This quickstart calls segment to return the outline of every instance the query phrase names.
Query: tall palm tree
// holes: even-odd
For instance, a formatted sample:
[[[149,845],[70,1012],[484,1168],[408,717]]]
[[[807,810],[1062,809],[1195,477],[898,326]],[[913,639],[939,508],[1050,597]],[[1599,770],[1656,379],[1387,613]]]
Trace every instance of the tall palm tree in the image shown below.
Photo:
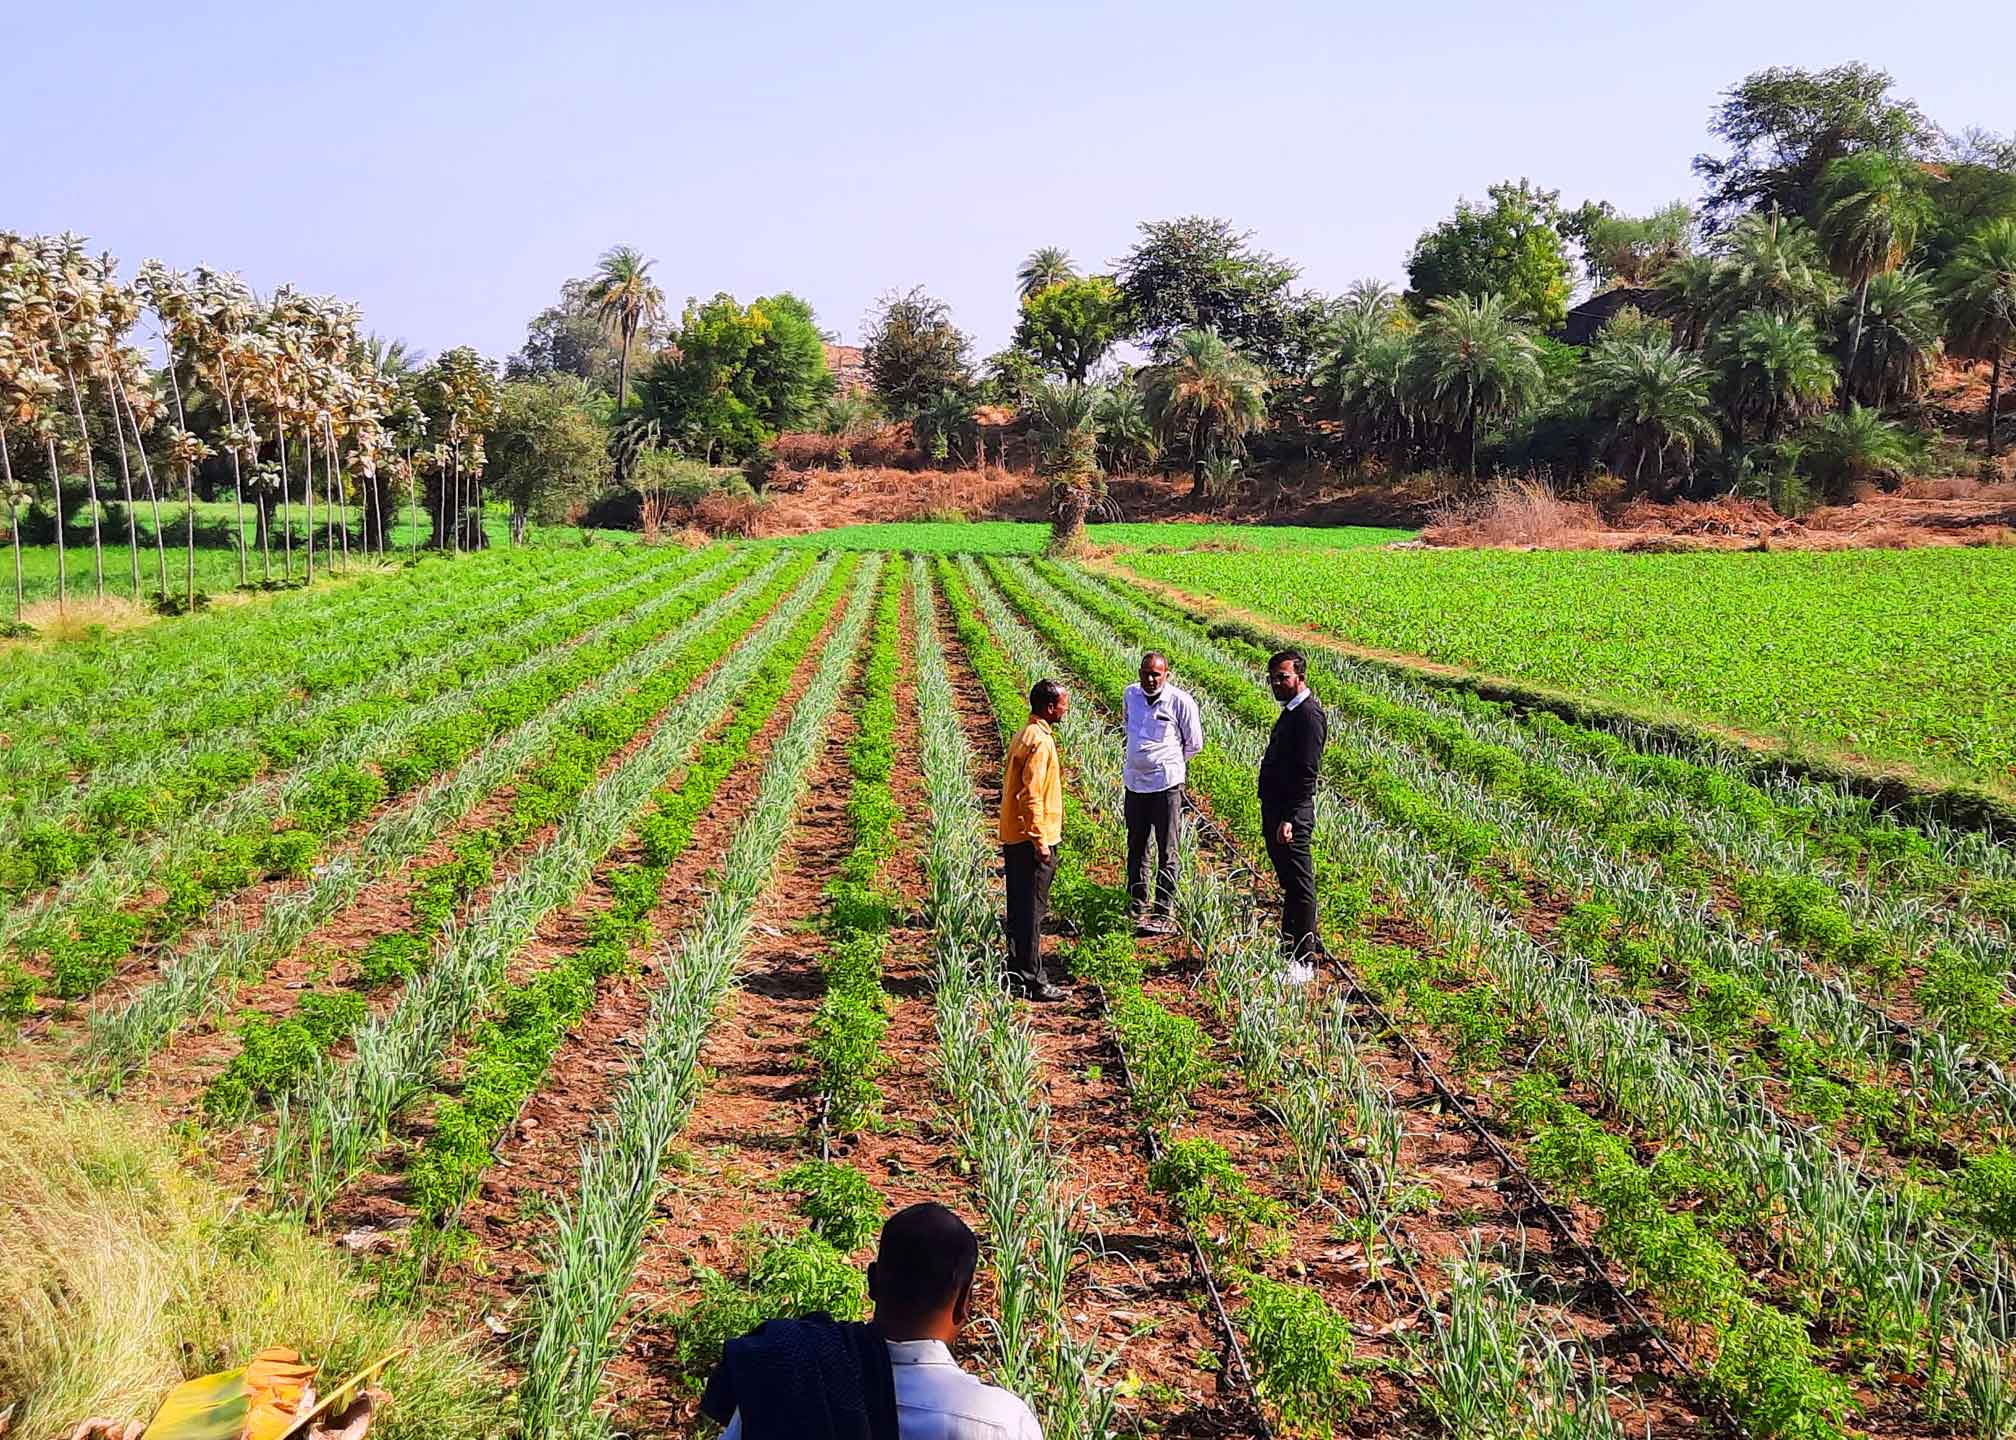
[[[1158,440],[1166,447],[1180,439],[1187,442],[1194,478],[1192,498],[1203,499],[1205,491],[1204,461],[1209,454],[1242,450],[1245,437],[1265,423],[1268,386],[1260,368],[1231,349],[1213,330],[1187,330],[1173,337],[1168,360],[1143,372],[1144,401]]]
[[[1851,403],[1845,411],[1820,417],[1800,433],[1802,467],[1818,481],[1827,499],[1852,500],[1858,490],[1884,479],[1894,480],[1908,471],[1914,450],[1902,430],[1882,420],[1875,410]]]
[[[1129,379],[1103,389],[1096,406],[1096,424],[1101,465],[1110,471],[1151,464],[1158,451],[1154,427],[1150,421],[1141,386]]]
[[[1895,270],[1912,248],[1927,213],[1923,195],[1912,185],[1901,161],[1881,149],[1865,149],[1832,162],[1825,173],[1820,198],[1819,241],[1838,275],[1855,290],[1840,402],[1844,411],[1848,405],[1858,360],[1871,280]]]
[[[604,253],[586,295],[608,332],[619,343],[619,382],[615,411],[619,417],[627,400],[629,364],[632,345],[640,329],[663,318],[665,301],[662,291],[648,276],[654,263],[633,246],[617,245]]]
[[[1782,217],[1775,211],[1768,215],[1746,215],[1731,228],[1723,263],[1717,271],[1720,291],[1720,315],[1726,318],[1762,308],[1787,317],[1816,315],[1831,304],[1838,289],[1813,231],[1796,217]]]
[[[1435,301],[1412,346],[1410,386],[1425,408],[1451,426],[1467,454],[1468,475],[1476,479],[1479,433],[1489,423],[1509,419],[1538,400],[1546,384],[1535,344],[1510,317],[1503,295],[1487,294],[1479,298],[1457,295]]]
[[[1948,340],[1957,353],[1992,361],[1987,424],[1988,454],[1998,454],[1999,402],[2005,358],[2016,345],[2016,219],[2003,219],[1989,223],[1964,242],[1940,278],[1947,305]]]
[[[1630,472],[1634,483],[1642,483],[1647,462],[1652,462],[1655,475],[1664,469],[1668,456],[1677,452],[1683,464],[1690,464],[1699,448],[1713,448],[1719,437],[1712,417],[1709,369],[1695,356],[1654,339],[1602,341],[1592,348],[1578,376],[1578,391],[1592,418],[1604,424],[1609,431],[1612,463]]]
[[[1056,284],[1076,278],[1075,266],[1067,253],[1059,247],[1043,246],[1030,253],[1017,271],[1018,297],[1024,300]]]
[[[1722,291],[1721,270],[1723,262],[1712,256],[1696,254],[1679,257],[1662,270],[1653,285],[1663,298],[1661,313],[1671,316],[1678,327],[1678,334],[1688,349],[1699,350],[1720,306]]]
[[[1941,339],[1942,327],[1938,291],[1932,279],[1919,269],[1907,267],[1874,276],[1866,289],[1866,307],[1859,344],[1852,357],[1856,391],[1864,403],[1877,406],[1914,398],[1920,393]]]
[[[1764,443],[1777,441],[1785,421],[1825,402],[1832,394],[1837,376],[1836,365],[1823,349],[1817,329],[1804,317],[1787,317],[1760,308],[1741,315],[1723,336],[1723,355],[1726,380],[1732,396],[1731,412],[1736,421],[1739,440],[1743,413],[1754,404],[1763,408]]]
[[[1087,516],[1104,487],[1097,457],[1097,417],[1102,396],[1099,389],[1075,382],[1058,383],[1045,380],[1033,387],[1029,406],[1041,443],[1040,471],[1049,482],[1053,503],[1052,550],[1065,553],[1080,545]]]

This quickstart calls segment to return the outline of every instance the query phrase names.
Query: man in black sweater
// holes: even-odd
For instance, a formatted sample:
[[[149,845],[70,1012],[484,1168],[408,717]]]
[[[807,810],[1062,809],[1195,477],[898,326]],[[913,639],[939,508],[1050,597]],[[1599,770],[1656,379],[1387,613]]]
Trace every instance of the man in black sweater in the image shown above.
[[[1267,667],[1270,687],[1283,708],[1274,725],[1258,773],[1258,791],[1266,848],[1283,892],[1282,947],[1293,983],[1305,983],[1314,976],[1313,961],[1324,952],[1317,931],[1315,879],[1311,847],[1316,789],[1328,728],[1327,716],[1306,683],[1306,657],[1292,650],[1271,655]]]

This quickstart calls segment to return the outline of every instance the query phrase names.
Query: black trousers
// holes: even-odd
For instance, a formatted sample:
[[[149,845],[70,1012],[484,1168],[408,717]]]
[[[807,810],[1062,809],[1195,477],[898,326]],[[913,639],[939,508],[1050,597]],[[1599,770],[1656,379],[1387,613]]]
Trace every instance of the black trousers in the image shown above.
[[[1309,961],[1323,952],[1317,929],[1316,886],[1312,849],[1313,805],[1285,814],[1267,814],[1263,820],[1267,852],[1283,893],[1281,940],[1283,954],[1294,960]],[[1293,824],[1293,838],[1284,844],[1279,838],[1279,828],[1285,819]]]
[[[1048,911],[1050,891],[1058,863],[1057,846],[1050,847],[1048,859],[1038,860],[1033,842],[1026,841],[1002,846],[1006,885],[1006,923],[1010,973],[1027,983],[1038,984],[1048,983],[1041,956],[1041,930]]]
[[[1127,837],[1126,870],[1130,907],[1137,915],[1151,908],[1151,893],[1146,861],[1152,838],[1158,854],[1152,897],[1152,912],[1166,920],[1173,910],[1178,878],[1178,838],[1181,826],[1183,788],[1178,786],[1151,793],[1124,792],[1123,811]]]

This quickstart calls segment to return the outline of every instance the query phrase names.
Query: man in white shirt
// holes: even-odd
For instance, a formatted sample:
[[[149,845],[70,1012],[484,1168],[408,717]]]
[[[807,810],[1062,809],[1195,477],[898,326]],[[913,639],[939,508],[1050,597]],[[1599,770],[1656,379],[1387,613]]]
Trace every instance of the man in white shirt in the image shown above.
[[[892,1376],[898,1440],[1043,1440],[1038,1423],[1026,1403],[1007,1391],[984,1383],[960,1368],[948,1348],[969,1317],[979,1246],[973,1232],[955,1213],[941,1205],[923,1202],[899,1212],[884,1224],[876,1259],[867,1270],[868,1291],[875,1306],[872,1327],[884,1340]],[[740,1407],[728,1421],[722,1440],[744,1440]],[[873,1381],[865,1375],[863,1389],[872,1388]]]
[[[1150,651],[1141,658],[1138,683],[1127,688],[1124,697],[1125,755],[1123,769],[1129,907],[1142,933],[1169,933],[1178,873],[1178,844],[1188,763],[1204,746],[1198,707],[1192,695],[1171,683],[1169,661],[1160,652]],[[1151,893],[1146,864],[1151,836],[1158,850],[1156,880]]]

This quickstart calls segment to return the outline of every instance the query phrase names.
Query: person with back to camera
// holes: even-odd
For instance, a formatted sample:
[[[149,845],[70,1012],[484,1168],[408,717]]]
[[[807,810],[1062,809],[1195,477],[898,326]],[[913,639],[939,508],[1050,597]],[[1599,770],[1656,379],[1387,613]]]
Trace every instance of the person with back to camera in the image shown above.
[[[1026,1403],[1007,1391],[982,1382],[959,1367],[948,1348],[970,1316],[979,1245],[971,1229],[950,1209],[927,1201],[901,1210],[883,1225],[877,1258],[866,1273],[874,1317],[866,1325],[836,1322],[822,1314],[795,1320],[771,1320],[727,1345],[704,1390],[700,1410],[727,1426],[721,1440],[1042,1440],[1039,1425]]]
[[[1303,985],[1314,977],[1314,961],[1324,953],[1318,931],[1312,845],[1316,788],[1328,729],[1327,716],[1306,683],[1306,658],[1297,651],[1287,650],[1271,655],[1266,670],[1271,691],[1283,708],[1273,727],[1258,773],[1258,793],[1266,849],[1283,893],[1281,946],[1291,982]]]

